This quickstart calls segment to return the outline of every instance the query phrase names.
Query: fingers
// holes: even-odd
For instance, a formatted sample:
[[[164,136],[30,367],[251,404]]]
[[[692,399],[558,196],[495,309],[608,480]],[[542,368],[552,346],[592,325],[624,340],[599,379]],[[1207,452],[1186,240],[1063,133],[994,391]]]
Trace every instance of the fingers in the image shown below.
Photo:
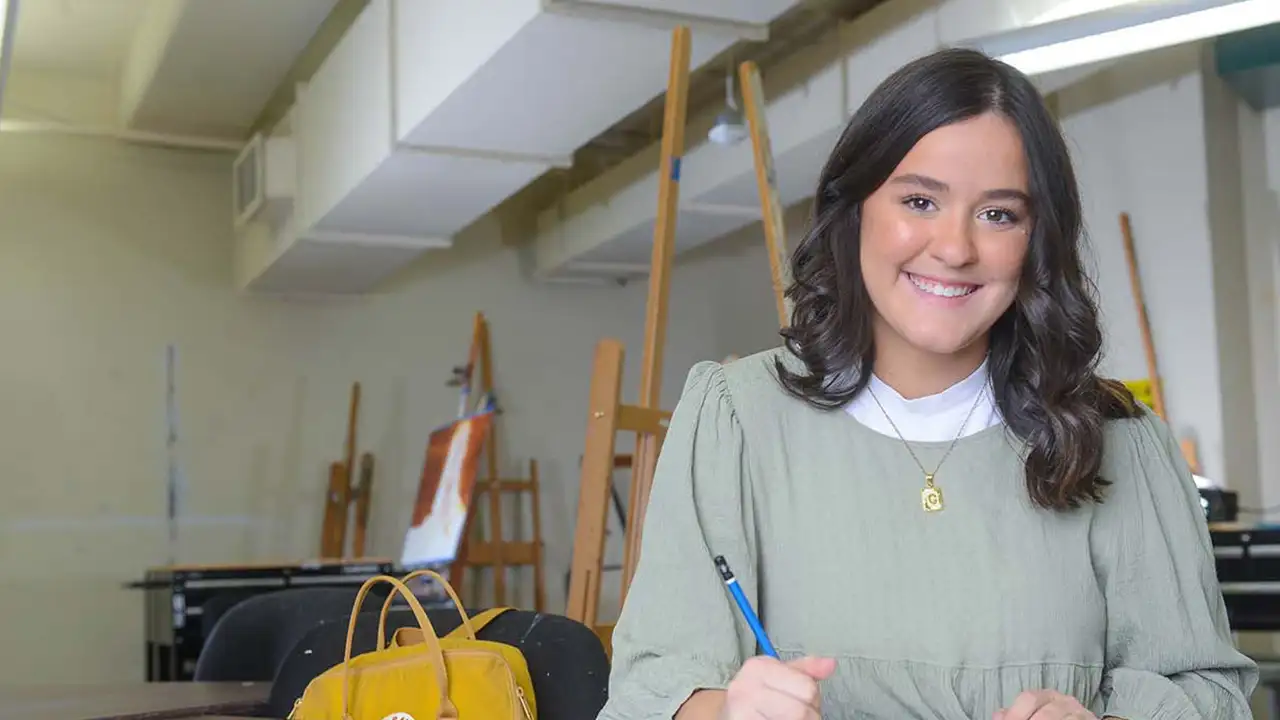
[[[997,711],[993,716],[993,720],[1096,720],[1095,716],[1082,706],[1076,698],[1049,690],[1037,690],[1020,693],[1008,708]]]
[[[767,657],[754,657],[747,661],[727,688],[724,718],[761,720],[820,720],[821,699],[818,681],[834,672],[835,660],[822,658],[802,658],[786,663]]]
[[[1051,700],[1051,695],[1049,691],[1040,690],[1038,691],[1026,691],[1019,694],[1011,705],[997,714],[994,720],[1030,720],[1037,711]]]
[[[768,693],[761,696],[752,707],[754,714],[749,716],[753,718],[763,718],[769,720],[821,720],[820,710],[812,705],[802,704],[790,696],[774,693]]]
[[[803,705],[816,708],[819,700],[819,690],[814,678],[802,670],[809,665],[803,661],[795,661],[785,664],[771,658],[755,658],[753,669],[756,682],[762,687],[773,691]]]
[[[789,667],[795,669],[816,680],[823,680],[832,675],[836,667],[836,661],[832,658],[804,657],[785,663]]]

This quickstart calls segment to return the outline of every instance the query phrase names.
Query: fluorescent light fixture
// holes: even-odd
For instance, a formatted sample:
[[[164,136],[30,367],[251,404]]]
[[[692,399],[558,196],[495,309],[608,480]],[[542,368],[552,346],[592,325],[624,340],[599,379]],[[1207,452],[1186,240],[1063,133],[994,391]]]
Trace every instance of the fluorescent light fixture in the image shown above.
[[[1035,16],[1032,24],[1038,24],[1060,20],[1081,15],[1104,11],[1134,2],[1140,2],[1144,0],[1063,0],[1047,11]]]
[[[18,0],[0,0],[0,114],[2,114],[4,92],[12,60],[14,41],[16,33],[18,5]]]
[[[1001,59],[1031,76],[1095,63],[1280,22],[1280,0],[1150,0],[1027,27],[962,43]]]

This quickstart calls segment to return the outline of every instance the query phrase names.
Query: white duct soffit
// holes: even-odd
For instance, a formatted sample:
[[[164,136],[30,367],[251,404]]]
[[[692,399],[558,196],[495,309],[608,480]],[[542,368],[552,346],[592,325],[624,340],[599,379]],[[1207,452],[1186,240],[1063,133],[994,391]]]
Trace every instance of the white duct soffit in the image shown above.
[[[333,10],[337,0],[172,0],[146,3],[131,40],[120,80],[119,125],[130,130],[167,134],[243,140],[247,124],[258,115],[299,54]]]
[[[297,102],[286,122],[290,134],[256,140],[239,165],[237,274],[243,288],[278,293],[350,293],[367,291],[425,251],[449,246],[454,235],[548,169],[570,164],[573,151],[665,90],[672,26],[691,19],[696,21],[691,62],[698,66],[788,8],[797,0],[593,0],[503,0],[500,4],[421,0],[372,0],[308,83],[299,89]]]
[[[911,59],[988,33],[1025,26],[1060,4],[1061,0],[894,0],[881,5],[841,28],[843,54],[809,77],[807,81],[771,99],[766,107],[781,201],[784,207],[811,197],[826,158],[850,116],[884,78]],[[538,235],[534,243],[536,276],[549,281],[587,281],[594,278],[627,278],[647,274],[657,207],[657,169],[653,155],[641,159],[651,170],[628,184],[622,179],[636,176],[634,165],[627,164],[569,194],[560,205],[544,212],[538,220]],[[683,159],[676,241],[677,255],[759,220],[761,213],[749,142],[727,148],[704,141],[689,148]],[[1080,79],[1083,73],[1098,70],[1098,65],[1086,70],[1059,73],[1035,80],[1046,93]],[[601,189],[623,187],[613,193]]]

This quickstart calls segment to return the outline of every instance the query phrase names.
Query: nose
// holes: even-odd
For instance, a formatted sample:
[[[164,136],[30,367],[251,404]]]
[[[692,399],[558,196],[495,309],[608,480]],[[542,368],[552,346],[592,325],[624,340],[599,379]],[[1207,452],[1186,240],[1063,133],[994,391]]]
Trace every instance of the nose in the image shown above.
[[[977,258],[973,224],[966,218],[961,218],[954,222],[940,224],[929,245],[929,253],[948,267],[963,267],[974,263]]]

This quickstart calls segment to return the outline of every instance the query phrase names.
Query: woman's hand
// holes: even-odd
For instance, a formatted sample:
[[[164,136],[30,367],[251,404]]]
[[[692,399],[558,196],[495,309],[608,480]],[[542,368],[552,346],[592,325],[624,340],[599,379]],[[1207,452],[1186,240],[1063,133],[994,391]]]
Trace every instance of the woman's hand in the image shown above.
[[[1076,698],[1050,690],[1039,690],[1022,692],[1009,707],[998,711],[993,716],[993,720],[1097,720],[1096,716],[1081,705]]]
[[[785,663],[767,656],[757,656],[748,660],[727,687],[724,704],[720,713],[720,720],[821,720],[819,682],[830,676],[835,670],[835,660],[827,658],[804,657]]]

